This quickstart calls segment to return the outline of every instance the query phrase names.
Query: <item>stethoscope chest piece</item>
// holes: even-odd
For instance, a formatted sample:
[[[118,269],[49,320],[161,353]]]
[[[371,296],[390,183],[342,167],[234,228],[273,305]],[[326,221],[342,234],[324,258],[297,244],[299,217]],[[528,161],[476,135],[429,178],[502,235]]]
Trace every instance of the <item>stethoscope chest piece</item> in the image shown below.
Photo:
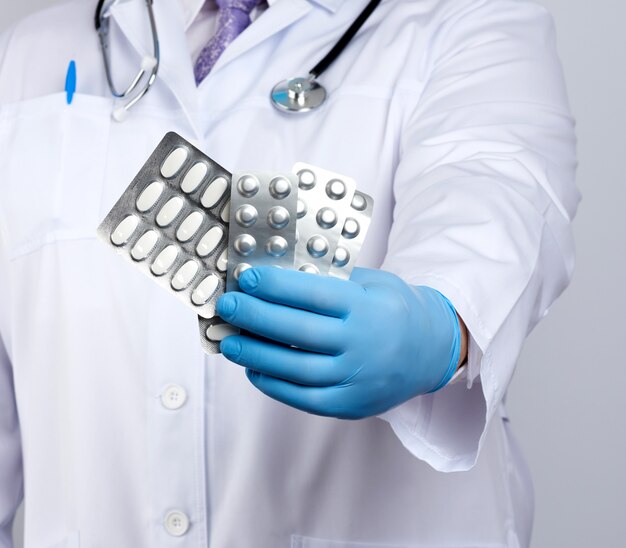
[[[326,91],[324,87],[315,80],[310,78],[296,77],[279,82],[273,89],[271,93],[271,99],[274,106],[280,111],[292,114],[308,112],[317,108],[324,103],[326,96]]]

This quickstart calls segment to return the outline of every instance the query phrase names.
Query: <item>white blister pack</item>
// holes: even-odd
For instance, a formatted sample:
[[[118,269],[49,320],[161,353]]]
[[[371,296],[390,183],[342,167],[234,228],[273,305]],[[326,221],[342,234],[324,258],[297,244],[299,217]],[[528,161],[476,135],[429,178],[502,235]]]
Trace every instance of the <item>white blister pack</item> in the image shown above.
[[[347,214],[354,196],[356,185],[354,179],[308,164],[300,162],[293,166],[292,171],[298,177],[297,238],[294,268],[302,271],[324,275],[328,274]]]
[[[345,279],[349,279],[365,239],[371,220],[373,208],[373,198],[366,194],[357,190],[354,195],[342,229],[338,244],[334,252],[332,263],[329,270],[329,275]]]
[[[166,135],[98,228],[98,234],[102,241],[160,285],[168,290],[203,318],[214,318],[216,301],[225,289],[227,258],[229,205],[231,174],[180,136],[170,131]]]

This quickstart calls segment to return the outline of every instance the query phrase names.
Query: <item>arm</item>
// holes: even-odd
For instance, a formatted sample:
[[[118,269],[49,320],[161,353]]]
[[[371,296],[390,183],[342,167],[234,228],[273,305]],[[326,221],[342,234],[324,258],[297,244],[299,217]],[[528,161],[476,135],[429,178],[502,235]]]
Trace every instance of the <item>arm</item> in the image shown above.
[[[580,197],[574,185],[576,163],[574,125],[570,115],[552,21],[544,9],[532,3],[494,0],[470,3],[443,24],[429,58],[430,72],[422,93],[407,118],[394,188],[396,203],[388,253],[382,268],[395,272],[409,283],[430,285],[448,297],[468,329],[468,389],[458,383],[420,401],[413,400],[383,416],[409,450],[441,471],[464,470],[474,465],[489,425],[503,398],[525,338],[571,280],[574,256],[571,223]]]

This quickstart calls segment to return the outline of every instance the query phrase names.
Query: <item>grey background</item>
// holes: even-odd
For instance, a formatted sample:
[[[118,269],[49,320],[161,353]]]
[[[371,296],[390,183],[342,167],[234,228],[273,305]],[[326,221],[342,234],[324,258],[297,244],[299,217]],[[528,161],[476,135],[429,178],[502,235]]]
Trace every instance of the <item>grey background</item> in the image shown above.
[[[620,165],[626,156],[626,31],[626,2],[619,0],[540,0],[554,15],[573,109],[578,121],[580,169],[577,182],[585,196],[575,224],[578,253],[578,264],[573,284],[531,336],[524,349],[508,400],[512,423],[528,459],[534,477],[536,494],[536,512],[533,548],[617,548],[626,546],[626,476],[624,456],[626,452],[625,402],[626,370],[623,339],[626,326],[622,312],[626,307],[626,293],[623,284],[626,279],[626,217],[622,213],[626,199],[625,179]],[[0,0],[0,30],[28,13],[59,0]],[[21,547],[21,513],[15,527],[17,546]]]

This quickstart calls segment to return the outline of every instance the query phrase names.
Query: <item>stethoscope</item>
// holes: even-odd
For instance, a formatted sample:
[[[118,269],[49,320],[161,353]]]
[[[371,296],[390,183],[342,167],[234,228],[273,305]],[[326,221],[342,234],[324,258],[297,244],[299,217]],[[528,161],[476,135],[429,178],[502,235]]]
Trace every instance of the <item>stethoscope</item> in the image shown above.
[[[382,0],[371,0],[333,47],[309,72],[306,77],[295,77],[284,80],[275,85],[270,94],[271,103],[281,112],[292,114],[305,113],[315,109],[323,104],[327,96],[327,91],[317,79],[339,56]],[[119,99],[128,99],[125,103],[113,111],[113,118],[119,121],[124,120],[129,110],[143,98],[155,82],[160,64],[160,48],[153,7],[154,0],[145,0],[151,29],[153,46],[153,55],[143,57],[139,71],[123,92],[119,92],[113,81],[111,66],[109,33],[110,29],[110,8],[119,0],[99,0],[95,16],[95,26],[100,40],[108,86],[113,96]]]

